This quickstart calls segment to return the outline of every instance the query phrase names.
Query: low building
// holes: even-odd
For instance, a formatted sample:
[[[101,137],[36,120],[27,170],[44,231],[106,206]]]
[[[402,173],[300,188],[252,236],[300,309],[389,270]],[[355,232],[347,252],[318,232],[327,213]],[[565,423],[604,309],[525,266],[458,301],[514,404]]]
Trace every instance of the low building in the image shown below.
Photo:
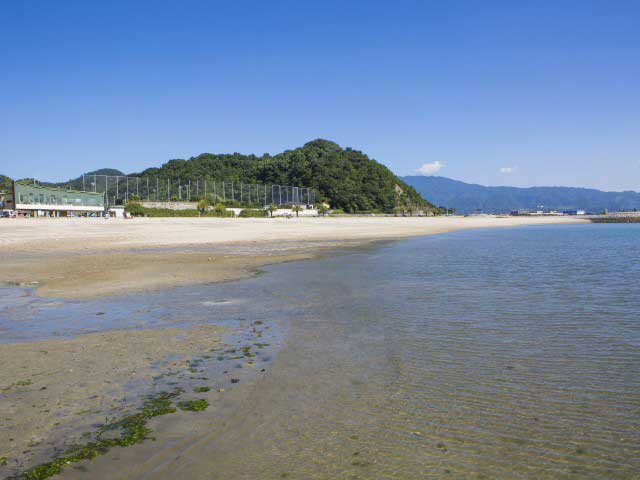
[[[114,218],[127,218],[127,216],[126,207],[121,205],[115,205],[117,206],[113,206],[109,207],[107,212],[109,217]]]
[[[562,212],[566,215],[572,215],[570,216],[579,215],[585,215],[586,213],[586,211],[585,210],[577,209],[568,209],[570,210],[565,210]]]
[[[5,210],[14,210],[14,206],[13,193],[7,192],[0,192],[0,211]]]
[[[24,216],[52,216],[56,217],[67,216],[102,216],[104,212],[104,193],[97,193],[62,189],[18,182],[14,182],[13,195],[16,214]]]

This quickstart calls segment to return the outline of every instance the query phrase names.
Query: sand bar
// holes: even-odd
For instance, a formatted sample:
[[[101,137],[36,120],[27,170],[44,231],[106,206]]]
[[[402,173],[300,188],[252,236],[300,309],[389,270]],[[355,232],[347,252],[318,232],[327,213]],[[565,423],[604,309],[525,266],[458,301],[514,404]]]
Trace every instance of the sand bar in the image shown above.
[[[311,258],[336,247],[421,235],[436,234],[465,229],[489,227],[510,227],[528,225],[579,223],[584,220],[567,217],[516,217],[475,216],[471,217],[402,218],[398,217],[359,217],[270,219],[164,218],[139,218],[130,220],[100,219],[11,219],[0,221],[0,283],[33,285],[41,296],[77,298],[165,288],[179,285],[198,284],[239,279],[255,273],[260,266],[287,261]]]

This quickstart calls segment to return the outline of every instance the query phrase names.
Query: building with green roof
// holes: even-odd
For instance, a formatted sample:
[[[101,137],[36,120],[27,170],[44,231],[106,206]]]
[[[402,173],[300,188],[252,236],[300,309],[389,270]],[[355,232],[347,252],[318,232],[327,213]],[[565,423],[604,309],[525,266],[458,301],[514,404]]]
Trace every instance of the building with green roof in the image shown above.
[[[105,208],[103,193],[70,190],[18,182],[14,182],[13,192],[14,208],[18,215],[31,216],[102,216]]]

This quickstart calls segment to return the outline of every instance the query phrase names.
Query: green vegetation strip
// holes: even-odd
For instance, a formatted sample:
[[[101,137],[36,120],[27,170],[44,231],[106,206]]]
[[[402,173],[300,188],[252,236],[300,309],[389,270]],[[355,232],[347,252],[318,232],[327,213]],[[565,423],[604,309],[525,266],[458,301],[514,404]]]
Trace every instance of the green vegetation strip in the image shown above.
[[[113,422],[105,424],[99,428],[95,441],[82,445],[74,445],[52,461],[38,465],[9,479],[16,480],[42,480],[61,473],[64,467],[79,462],[92,459],[107,452],[113,447],[124,447],[138,444],[149,438],[152,431],[147,426],[148,420],[158,416],[174,413],[176,409],[173,405],[173,399],[182,394],[183,390],[178,388],[171,392],[163,392],[148,398],[144,403],[140,411]],[[113,438],[101,438],[102,436],[115,431],[120,436]],[[198,408],[193,407],[194,411],[204,410],[208,404],[202,408],[198,401],[193,401]]]
[[[202,411],[206,409],[209,405],[208,401],[204,399],[200,399],[198,400],[189,400],[180,402],[176,405],[182,410],[189,411]]]

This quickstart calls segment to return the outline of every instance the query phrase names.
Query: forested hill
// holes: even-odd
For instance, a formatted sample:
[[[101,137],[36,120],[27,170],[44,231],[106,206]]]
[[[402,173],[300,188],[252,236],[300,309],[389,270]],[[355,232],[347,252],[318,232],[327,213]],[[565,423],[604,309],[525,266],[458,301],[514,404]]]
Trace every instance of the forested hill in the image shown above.
[[[0,175],[0,192],[5,191],[10,191],[12,188],[13,180],[10,178],[6,176],[2,175]]]
[[[89,183],[92,175],[103,176],[105,175],[110,176],[125,176],[126,174],[116,169],[108,168],[105,168],[85,173],[85,177],[89,177]],[[83,178],[81,174],[79,177],[69,181],[55,184],[50,184],[64,188],[69,188],[77,190],[81,190],[83,187]],[[88,189],[89,184],[85,182],[84,187]]]
[[[330,141],[318,139],[293,150],[288,150],[273,156],[269,155],[217,154],[204,153],[186,160],[180,159],[171,160],[160,167],[148,169],[138,174],[176,178],[203,178],[239,182],[302,186],[315,188],[322,198],[335,208],[351,213],[376,211],[383,212],[392,212],[397,209],[424,210],[433,209],[433,205],[426,201],[411,187],[398,178],[386,167],[371,159],[362,152],[348,148],[344,149]]]
[[[615,211],[640,209],[640,193],[631,191],[621,192],[606,192],[594,189],[566,187],[535,187],[527,188],[505,187],[490,187],[462,182],[443,177],[409,176],[402,180],[415,187],[421,194],[435,203],[454,208],[461,213],[471,213],[479,210],[486,213],[503,213],[518,209],[534,209],[538,208],[562,210],[569,209],[583,209],[589,212],[597,213],[604,210]]]

